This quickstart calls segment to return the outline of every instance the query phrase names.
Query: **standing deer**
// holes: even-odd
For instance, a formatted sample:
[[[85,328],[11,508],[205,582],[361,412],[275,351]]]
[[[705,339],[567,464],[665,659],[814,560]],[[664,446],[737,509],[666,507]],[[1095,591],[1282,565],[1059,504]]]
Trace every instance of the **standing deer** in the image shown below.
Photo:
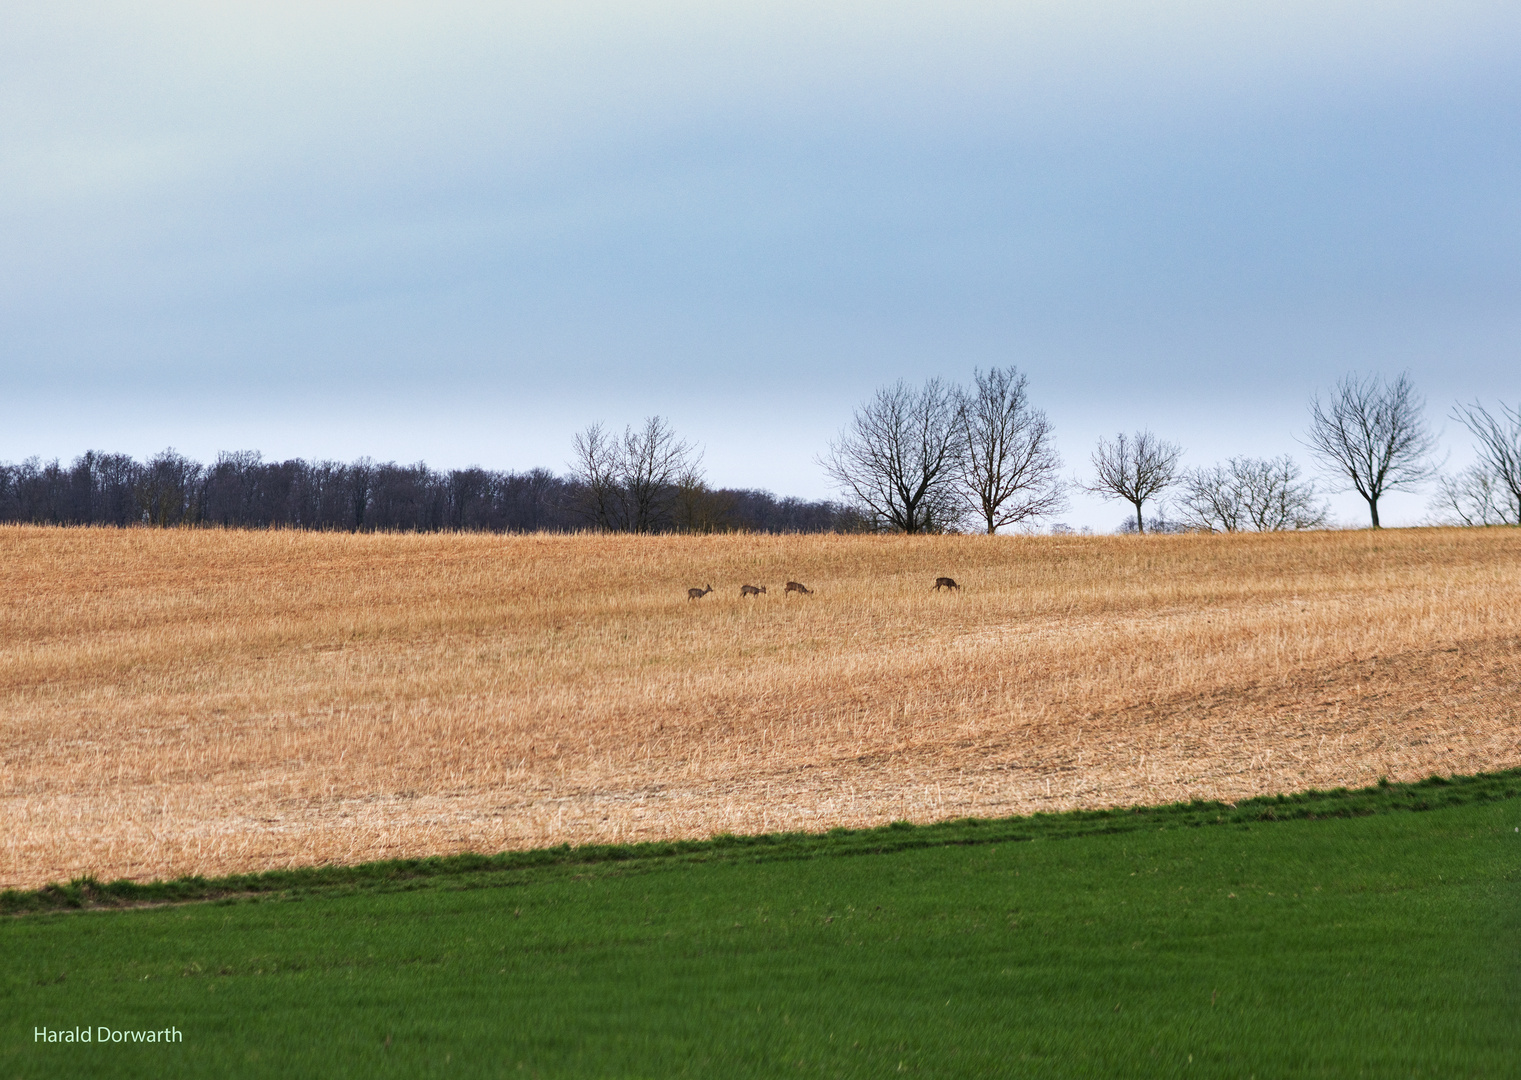
[[[710,583],[705,589],[689,588],[688,593],[689,602],[695,600],[700,599],[707,594],[714,591]]]
[[[742,599],[748,596],[754,596],[767,593],[766,587],[757,587],[749,584],[741,585],[740,594]]]
[[[802,584],[794,581],[788,581],[785,587],[785,594],[789,594],[794,592],[811,595],[812,591]]]
[[[959,586],[951,577],[938,577],[932,589],[937,590],[942,588],[959,590]]]

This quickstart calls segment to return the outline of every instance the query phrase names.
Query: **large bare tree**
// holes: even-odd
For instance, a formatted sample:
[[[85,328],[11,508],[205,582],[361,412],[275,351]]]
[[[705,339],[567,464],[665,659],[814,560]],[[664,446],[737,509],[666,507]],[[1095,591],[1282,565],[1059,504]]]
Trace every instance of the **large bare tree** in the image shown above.
[[[1045,413],[1029,406],[1026,376],[1012,366],[974,372],[974,388],[959,394],[956,428],[960,444],[958,489],[969,515],[981,519],[989,536],[1003,525],[1015,524],[1059,511],[1067,504],[1059,473],[1063,463],[1055,449],[1052,427]]]
[[[830,478],[881,528],[910,534],[939,531],[954,525],[959,515],[952,486],[958,471],[957,395],[939,380],[933,378],[916,390],[902,380],[879,391],[856,410],[853,418],[820,461]]]
[[[1338,478],[1345,490],[1355,490],[1368,504],[1373,529],[1380,528],[1378,501],[1390,491],[1409,490],[1429,480],[1436,471],[1429,460],[1437,444],[1424,419],[1424,403],[1406,372],[1401,374],[1392,383],[1373,375],[1363,379],[1352,373],[1340,380],[1327,400],[1317,394],[1310,403],[1311,423],[1305,442],[1332,475]]]
[[[1287,455],[1275,459],[1231,458],[1227,463],[1188,471],[1182,477],[1183,491],[1179,501],[1185,525],[1212,531],[1273,531],[1324,527],[1328,516],[1324,506],[1317,503],[1314,483],[1301,481],[1298,465]]]
[[[1182,447],[1159,438],[1148,430],[1131,434],[1119,433],[1113,442],[1101,438],[1091,458],[1096,477],[1085,489],[1106,498],[1127,500],[1135,507],[1137,531],[1144,532],[1143,504],[1155,498],[1178,481]]]

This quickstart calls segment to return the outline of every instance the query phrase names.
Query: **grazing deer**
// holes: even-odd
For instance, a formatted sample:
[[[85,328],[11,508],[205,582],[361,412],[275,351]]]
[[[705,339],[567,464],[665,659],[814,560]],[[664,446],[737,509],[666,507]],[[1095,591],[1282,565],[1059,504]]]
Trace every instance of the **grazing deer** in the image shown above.
[[[689,588],[688,593],[689,602],[695,600],[700,599],[707,594],[714,591],[710,583],[705,589]]]
[[[757,587],[749,584],[741,585],[740,594],[742,599],[748,596],[754,596],[767,593],[766,587]]]
[[[794,581],[790,581],[786,583],[784,594],[790,594],[794,592],[811,595],[812,591],[802,584]]]
[[[938,577],[932,589],[937,590],[942,588],[959,590],[959,586],[951,577]]]

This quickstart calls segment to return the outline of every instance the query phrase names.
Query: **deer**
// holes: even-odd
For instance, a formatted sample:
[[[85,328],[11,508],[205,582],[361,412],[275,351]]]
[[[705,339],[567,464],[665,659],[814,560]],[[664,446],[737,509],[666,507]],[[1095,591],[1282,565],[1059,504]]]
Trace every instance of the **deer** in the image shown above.
[[[746,584],[741,586],[740,593],[741,599],[750,596],[755,596],[767,593],[766,586],[757,587],[752,585]]]
[[[714,590],[709,583],[705,589],[691,588],[688,589],[688,600],[691,601],[700,599]]]
[[[938,577],[933,588],[936,592],[942,588],[959,590],[960,586],[950,577]]]
[[[784,595],[795,592],[810,595],[812,594],[812,590],[808,589],[805,585],[795,581],[790,581],[786,583]]]

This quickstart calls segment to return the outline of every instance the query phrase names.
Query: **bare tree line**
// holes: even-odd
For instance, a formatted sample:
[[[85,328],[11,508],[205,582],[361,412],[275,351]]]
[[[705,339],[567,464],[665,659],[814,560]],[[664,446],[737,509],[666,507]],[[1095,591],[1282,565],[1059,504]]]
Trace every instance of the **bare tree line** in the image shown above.
[[[1144,431],[1129,434],[1119,433],[1113,441],[1101,439],[1093,455],[1095,480],[1084,488],[1105,497],[1130,501],[1136,516],[1123,527],[1123,531],[1145,532],[1147,524],[1142,512],[1146,501],[1159,499],[1168,489],[1178,489],[1172,509],[1177,516],[1171,519],[1161,515],[1152,519],[1153,531],[1201,531],[1212,532],[1279,531],[1327,527],[1329,508],[1318,501],[1314,482],[1302,480],[1298,465],[1287,455],[1272,459],[1234,457],[1213,466],[1181,469],[1182,448]]]
[[[845,501],[778,498],[767,491],[710,487],[703,473],[701,452],[659,415],[617,433],[598,422],[577,433],[568,476],[537,469],[519,473],[471,468],[444,472],[416,464],[290,460],[265,462],[257,452],[222,453],[208,466],[167,450],[141,463],[128,455],[89,451],[69,465],[35,459],[0,466],[0,521],[107,525],[281,527],[345,530],[607,531],[636,533],[732,531],[936,533],[1036,526],[1065,508],[1071,488],[1131,504],[1121,531],[1270,531],[1327,527],[1330,507],[1292,458],[1233,457],[1209,467],[1183,468],[1183,448],[1145,429],[1100,439],[1090,458],[1091,476],[1064,479],[1052,423],[1030,400],[1027,377],[1012,366],[976,372],[967,388],[933,378],[917,389],[900,379],[862,403],[819,462]],[[1456,476],[1442,475],[1432,460],[1437,444],[1424,418],[1424,403],[1406,373],[1389,380],[1351,375],[1309,402],[1310,423],[1303,439],[1334,489],[1354,491],[1367,503],[1372,528],[1380,527],[1379,503],[1387,494],[1438,481],[1431,507],[1445,521],[1468,525],[1521,525],[1521,406],[1460,404],[1450,414],[1475,437],[1479,460]]]
[[[974,372],[974,385],[964,389],[933,378],[917,389],[900,380],[861,404],[819,464],[872,528],[906,533],[975,530],[992,533],[1009,524],[1031,525],[1062,510],[1069,484],[1060,477],[1061,462],[1048,418],[1029,402],[1027,377],[1013,367]],[[1501,404],[1498,418],[1478,403],[1458,406],[1452,414],[1477,438],[1480,460],[1457,477],[1443,477],[1432,459],[1437,445],[1424,416],[1425,405],[1407,372],[1389,380],[1348,374],[1326,396],[1314,395],[1304,440],[1334,490],[1355,491],[1367,504],[1371,527],[1380,528],[1379,503],[1390,492],[1410,491],[1439,478],[1435,508],[1462,524],[1521,524],[1521,408]],[[1237,456],[1209,467],[1183,468],[1183,448],[1145,429],[1100,439],[1090,458],[1092,476],[1070,480],[1071,487],[1130,504],[1134,511],[1121,530],[1276,531],[1327,527],[1331,513],[1314,484],[1289,455],[1268,459]],[[1171,519],[1163,508],[1148,519],[1145,506],[1161,507],[1172,492]]]
[[[63,525],[277,527],[348,531],[479,531],[502,532],[573,531],[596,527],[591,493],[574,479],[542,469],[505,473],[476,468],[445,471],[362,458],[350,463],[302,460],[264,461],[258,452],[225,452],[207,466],[169,449],[142,462],[127,455],[90,451],[68,464],[30,459],[19,464],[0,464],[0,521]],[[659,523],[660,529],[677,529],[680,521],[697,521],[699,530],[734,529],[763,532],[831,532],[852,528],[855,518],[834,502],[779,498],[767,491],[702,487],[707,504]]]

